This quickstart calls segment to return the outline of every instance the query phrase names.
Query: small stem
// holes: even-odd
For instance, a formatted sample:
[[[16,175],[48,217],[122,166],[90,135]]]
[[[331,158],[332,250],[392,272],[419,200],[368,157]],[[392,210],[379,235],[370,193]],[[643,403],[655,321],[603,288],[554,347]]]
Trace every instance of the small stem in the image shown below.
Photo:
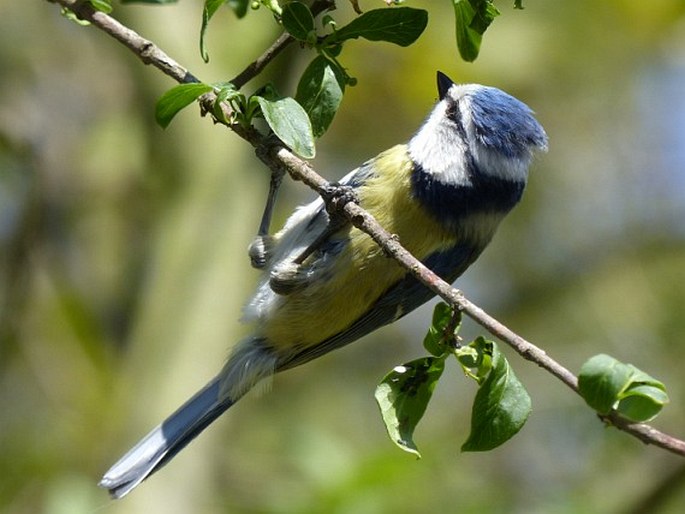
[[[237,89],[241,88],[254,77],[260,74],[265,67],[290,44],[295,41],[293,37],[284,32],[276,40],[261,56],[247,66],[246,68],[230,81]]]
[[[265,52],[230,81],[239,90],[249,81],[261,73],[262,71],[269,63],[295,40],[290,34],[284,31]],[[310,9],[314,17],[324,12],[335,8],[335,2],[331,0],[317,0],[311,5]]]

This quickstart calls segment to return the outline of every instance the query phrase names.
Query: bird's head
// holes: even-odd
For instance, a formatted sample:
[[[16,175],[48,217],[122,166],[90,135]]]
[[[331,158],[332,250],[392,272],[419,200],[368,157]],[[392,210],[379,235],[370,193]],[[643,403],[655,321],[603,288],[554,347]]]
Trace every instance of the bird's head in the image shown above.
[[[467,185],[473,173],[482,173],[491,177],[517,182],[526,181],[529,166],[534,150],[545,151],[547,147],[547,137],[544,130],[534,117],[531,108],[512,96],[496,88],[474,84],[457,85],[443,73],[438,72],[437,82],[440,99],[427,119],[408,144],[411,158],[440,182]]]

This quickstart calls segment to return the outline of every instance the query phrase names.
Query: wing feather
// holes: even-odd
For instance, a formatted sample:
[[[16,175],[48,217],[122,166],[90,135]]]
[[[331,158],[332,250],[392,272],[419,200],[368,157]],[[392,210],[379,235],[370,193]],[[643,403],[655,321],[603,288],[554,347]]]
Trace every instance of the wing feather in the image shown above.
[[[395,321],[431,299],[436,294],[411,275],[407,274],[402,279],[391,286],[364,315],[359,318],[347,328],[316,345],[303,350],[278,363],[277,369],[282,370],[294,367],[319,357],[331,351],[346,345],[366,335],[380,327]],[[442,278],[450,283],[456,280],[480,254],[484,247],[465,244],[457,244],[451,248],[432,254],[424,260],[425,264]]]

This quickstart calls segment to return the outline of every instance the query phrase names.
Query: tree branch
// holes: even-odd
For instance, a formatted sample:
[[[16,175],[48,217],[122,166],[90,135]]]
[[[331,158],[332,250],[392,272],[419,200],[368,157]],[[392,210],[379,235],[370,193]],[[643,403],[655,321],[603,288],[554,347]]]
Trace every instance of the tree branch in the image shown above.
[[[576,376],[537,347],[495,319],[465,297],[462,292],[444,281],[401,246],[397,238],[382,228],[374,218],[355,203],[349,202],[340,207],[353,225],[368,234],[388,254],[420,281],[451,305],[464,313],[485,329],[515,350],[521,357],[536,364],[556,377],[578,394],[578,381]],[[108,34],[131,50],[143,63],[152,65],[179,83],[200,82],[196,77],[152,43],[108,15],[93,9],[89,3],[78,0],[46,0],[59,4]],[[216,119],[216,122],[224,124],[257,149],[257,156],[272,170],[281,171],[285,169],[294,180],[301,181],[321,195],[331,185],[324,179],[307,163],[296,156],[282,144],[270,142],[254,129],[228,124]],[[630,434],[645,443],[654,445],[681,456],[685,456],[685,442],[643,423],[633,423],[612,412],[606,416],[599,416],[602,421]],[[261,56],[234,79],[241,85],[255,76],[292,41],[285,33]],[[210,93],[200,99],[205,112],[210,112],[216,96]],[[321,10],[332,1],[322,0],[315,3]]]
[[[180,83],[200,82],[199,80],[150,41],[142,37],[137,33],[105,13],[95,10],[89,2],[81,0],[47,0],[50,2],[59,4],[76,14],[79,18],[89,22],[121,43],[138,56],[143,63],[153,65],[165,74]]]

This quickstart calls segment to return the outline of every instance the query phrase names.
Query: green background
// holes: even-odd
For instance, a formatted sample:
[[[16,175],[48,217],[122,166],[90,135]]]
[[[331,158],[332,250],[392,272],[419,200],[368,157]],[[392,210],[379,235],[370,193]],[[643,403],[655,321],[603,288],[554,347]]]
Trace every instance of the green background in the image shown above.
[[[187,108],[165,132],[153,123],[154,102],[173,83],[103,33],[66,21],[55,4],[1,0],[0,11],[0,512],[17,513],[407,513],[432,512],[495,513],[639,512],[638,505],[683,466],[682,460],[602,425],[582,401],[551,376],[502,348],[533,398],[533,414],[521,433],[499,450],[483,454],[461,454],[458,449],[467,436],[474,385],[449,366],[415,438],[424,458],[419,461],[397,449],[387,438],[372,394],[376,384],[392,366],[422,356],[421,341],[431,313],[431,305],[354,345],[278,377],[264,391],[251,393],[162,471],[122,501],[113,504],[94,484],[119,455],[210,378],[221,367],[230,346],[248,331],[239,324],[241,306],[257,280],[245,250],[256,230],[269,177],[246,143]],[[359,40],[348,43],[340,59],[360,83],[348,89],[338,116],[319,144],[315,166],[332,181],[381,150],[409,138],[436,99],[435,70],[442,70],[458,82],[478,82],[503,88],[532,106],[550,136],[550,153],[535,160],[523,204],[505,221],[490,248],[458,284],[471,299],[576,372],[589,356],[603,352],[634,364],[666,383],[672,402],[653,424],[675,435],[684,436],[685,220],[685,6],[681,0],[526,1],[524,11],[514,11],[508,1],[497,4],[503,13],[486,34],[479,59],[471,65],[458,60],[450,1],[407,2],[430,10],[429,25],[421,39],[409,49]],[[209,64],[203,64],[198,48],[202,2],[188,0],[166,7],[116,5],[115,16],[151,40],[206,82],[231,79],[279,34],[264,8],[238,22],[228,9],[220,9],[208,30]],[[285,93],[294,94],[298,74],[315,55],[294,45],[265,74]],[[685,491],[682,480],[652,503],[645,512],[683,512]],[[313,196],[302,185],[287,183],[278,202],[277,226],[299,201]],[[352,17],[348,3],[339,1],[339,20]],[[379,0],[360,2],[364,10],[383,6]],[[481,332],[470,322],[463,331],[472,337]]]

